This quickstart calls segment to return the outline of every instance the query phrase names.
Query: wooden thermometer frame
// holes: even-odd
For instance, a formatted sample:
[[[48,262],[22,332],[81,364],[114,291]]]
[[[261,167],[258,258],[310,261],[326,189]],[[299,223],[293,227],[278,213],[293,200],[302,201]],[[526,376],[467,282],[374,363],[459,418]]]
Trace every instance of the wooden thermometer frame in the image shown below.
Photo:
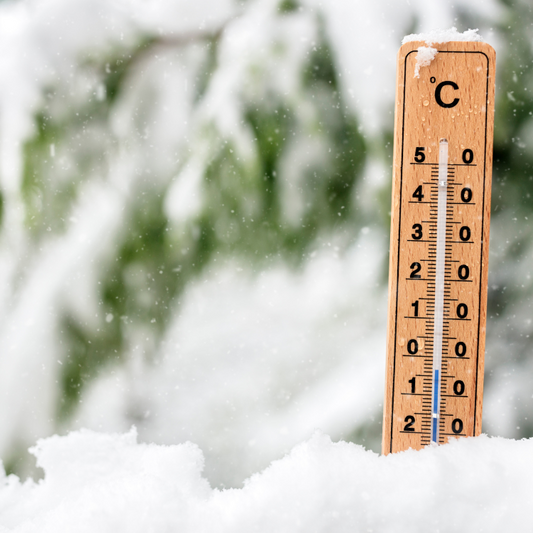
[[[431,45],[439,51],[429,65],[420,67],[419,77],[414,77],[418,48],[429,46],[423,42],[408,42],[399,50],[395,122],[389,282],[389,302],[386,379],[383,432],[383,454],[409,449],[419,449],[433,442],[441,444],[454,437],[480,435],[481,425],[486,319],[495,75],[495,52],[489,44],[478,42],[453,42]],[[439,334],[442,357],[439,386],[435,386],[433,352]],[[437,210],[444,214],[446,239],[440,236],[441,262],[437,263]],[[438,319],[435,311],[438,291],[443,294],[442,319]],[[437,208],[438,187],[444,188],[445,208]],[[446,157],[440,155],[439,147],[446,143]],[[438,168],[446,173],[447,182],[441,180]],[[432,402],[440,407],[437,416],[432,409]],[[442,333],[436,334],[436,322],[441,324]],[[436,426],[438,437],[433,440],[432,428]],[[435,273],[440,263],[442,275]]]

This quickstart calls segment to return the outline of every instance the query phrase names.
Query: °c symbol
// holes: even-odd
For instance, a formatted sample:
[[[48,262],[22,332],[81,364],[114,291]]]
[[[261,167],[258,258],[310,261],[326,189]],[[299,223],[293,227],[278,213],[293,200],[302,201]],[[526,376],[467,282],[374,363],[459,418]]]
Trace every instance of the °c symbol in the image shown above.
[[[436,78],[435,77],[431,77],[430,80],[431,83],[435,83],[436,82]]]
[[[451,86],[455,90],[459,89],[458,85],[452,81],[445,81],[440,83],[439,83],[435,91],[435,98],[437,102],[441,107],[446,108],[451,108],[455,106],[459,103],[459,98],[455,98],[451,103],[447,103],[442,100],[441,93],[442,89],[446,86]]]

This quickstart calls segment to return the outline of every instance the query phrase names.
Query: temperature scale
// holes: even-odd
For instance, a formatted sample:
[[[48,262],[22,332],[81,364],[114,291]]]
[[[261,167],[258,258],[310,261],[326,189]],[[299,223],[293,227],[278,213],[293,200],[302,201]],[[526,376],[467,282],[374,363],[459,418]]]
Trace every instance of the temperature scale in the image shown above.
[[[399,50],[395,129],[389,286],[389,314],[386,387],[383,432],[383,453],[421,448],[432,443],[442,444],[455,437],[479,435],[481,425],[486,318],[494,102],[495,52],[489,44],[477,42],[452,42],[431,46],[439,51],[430,64],[419,69],[419,77],[415,77],[418,48],[428,46],[422,42],[408,42]]]

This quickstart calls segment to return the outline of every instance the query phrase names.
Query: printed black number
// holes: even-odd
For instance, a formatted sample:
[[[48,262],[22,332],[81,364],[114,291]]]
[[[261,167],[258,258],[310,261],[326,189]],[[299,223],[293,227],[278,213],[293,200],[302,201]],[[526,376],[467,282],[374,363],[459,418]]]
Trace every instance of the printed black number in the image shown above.
[[[461,342],[457,342],[455,346],[455,354],[459,357],[463,357],[466,353],[467,350],[466,345],[464,342],[460,341]]]
[[[462,303],[457,306],[457,316],[461,319],[465,319],[468,314],[468,308],[466,304]]]
[[[413,198],[417,198],[417,199],[420,203],[424,197],[423,193],[422,192],[422,185],[419,185],[415,190],[412,196]]]
[[[419,240],[421,239],[423,235],[422,230],[422,225],[420,224],[415,224],[411,227],[414,231],[413,235],[412,233],[412,238],[415,240]]]
[[[411,393],[414,394],[415,392],[415,382],[416,378],[414,377],[407,382],[411,384]]]
[[[417,273],[420,272],[421,268],[421,264],[417,262],[413,262],[410,266],[412,270],[411,274],[410,275],[410,279],[421,279],[421,275]]]
[[[457,418],[452,421],[452,430],[455,434],[459,434],[462,432],[463,428],[463,423],[461,419]]]
[[[424,152],[425,148],[423,147],[416,147],[415,154],[414,158],[417,163],[421,163],[425,161],[425,156]]]
[[[454,382],[453,388],[454,394],[460,396],[464,393],[465,389],[465,385],[463,381],[462,380],[458,380]]]
[[[404,426],[404,431],[409,432],[413,432],[416,430],[412,427],[415,422],[415,417],[411,415],[407,415],[404,420],[406,423],[405,428]]]
[[[407,350],[409,354],[413,355],[417,353],[418,351],[418,344],[417,340],[413,339],[410,339],[407,344]]]
[[[469,278],[469,267],[466,265],[460,265],[458,271],[458,276],[461,280],[465,280]]]
[[[419,307],[419,303],[420,302],[416,301],[411,305],[414,307],[414,316],[417,317],[418,317]]]
[[[459,236],[462,242],[463,241],[464,242],[469,241],[469,240],[471,236],[471,231],[469,227],[467,226],[462,226],[459,232]]]
[[[469,203],[472,199],[473,194],[471,189],[468,187],[466,187],[461,190],[461,200],[466,203]]]
[[[463,162],[466,164],[471,164],[473,160],[474,156],[473,151],[470,149],[466,149],[463,151],[462,158]]]

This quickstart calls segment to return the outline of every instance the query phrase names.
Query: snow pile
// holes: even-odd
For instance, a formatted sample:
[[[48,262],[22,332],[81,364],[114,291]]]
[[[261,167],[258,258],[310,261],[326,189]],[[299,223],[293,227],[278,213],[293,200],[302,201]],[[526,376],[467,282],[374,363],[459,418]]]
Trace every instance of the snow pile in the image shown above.
[[[437,49],[430,47],[424,47],[422,46],[418,48],[416,59],[416,63],[415,68],[414,77],[418,78],[421,67],[429,66],[438,53]]]
[[[15,476],[3,477],[0,490],[0,531],[45,533],[61,531],[130,533],[151,531],[212,532],[331,532],[378,531],[382,532],[471,531],[527,531],[531,526],[533,489],[530,480],[533,473],[533,441],[483,437],[459,440],[444,446],[386,456],[381,456],[345,442],[334,443],[325,435],[317,434],[307,442],[294,448],[290,454],[248,480],[243,489],[213,490],[202,476],[203,457],[200,450],[190,443],[165,447],[152,444],[137,444],[135,429],[124,435],[108,435],[83,431],[40,441],[32,450],[45,473],[44,481],[21,483]]]
[[[453,27],[447,30],[439,30],[417,34],[411,34],[403,38],[402,43],[403,44],[414,41],[424,41],[427,45],[436,44],[440,44],[455,41],[474,41],[483,42],[484,40],[478,33],[479,29],[470,29],[463,32],[458,32],[456,27]]]

